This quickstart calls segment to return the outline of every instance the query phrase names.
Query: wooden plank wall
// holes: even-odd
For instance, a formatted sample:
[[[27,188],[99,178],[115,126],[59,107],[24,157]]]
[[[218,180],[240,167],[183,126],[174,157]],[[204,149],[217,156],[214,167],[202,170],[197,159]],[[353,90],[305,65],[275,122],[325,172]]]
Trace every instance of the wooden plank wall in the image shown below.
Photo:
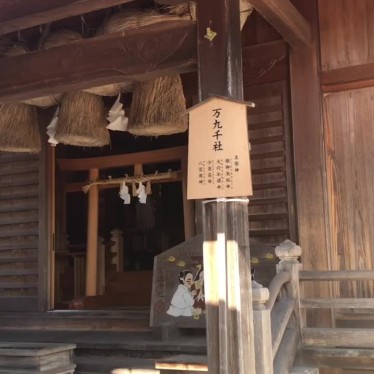
[[[363,88],[359,89],[355,77],[350,72],[361,70],[360,80],[370,79],[372,74],[366,67],[374,61],[374,47],[372,38],[374,31],[374,5],[372,0],[358,0],[353,3],[349,0],[319,0],[320,42],[322,73],[331,77],[342,68],[346,69],[343,78],[347,81],[341,85],[339,90],[331,88],[331,93],[328,85],[324,87],[323,107],[324,115],[324,130],[327,200],[327,213],[329,218],[328,247],[330,269],[373,269],[374,249],[374,153],[373,148],[374,86],[367,80]],[[373,284],[343,282],[334,289],[337,294],[346,297],[373,297]]]
[[[0,311],[15,311],[38,310],[39,234],[39,159],[37,155],[0,153]]]
[[[295,189],[291,134],[289,78],[289,49],[287,43],[280,38],[280,35],[255,11],[247,21],[242,32],[243,48],[243,76],[244,96],[245,100],[254,102],[256,107],[248,111],[249,138],[251,145],[251,158],[252,178],[254,193],[250,200],[249,209],[249,221],[250,237],[265,243],[276,245],[286,239],[297,241]]]
[[[372,0],[319,0],[320,39],[321,41],[321,60],[322,70],[326,71],[374,62],[374,47],[373,43],[374,27],[374,5]]]
[[[279,81],[278,82],[244,87],[246,98],[255,101],[256,107],[250,110],[248,118],[249,128],[249,135],[251,146],[251,163],[254,194],[250,200],[249,209],[249,220],[250,236],[259,240],[276,245],[288,238],[295,240],[296,236],[295,221],[295,209],[293,189],[293,181],[292,154],[289,147],[289,124],[287,111],[288,105],[288,81]]]
[[[329,200],[331,251],[332,266],[336,269],[373,270],[374,261],[374,193],[373,189],[374,181],[374,87],[357,90],[330,94],[324,97],[324,118],[326,143],[327,173]],[[373,297],[373,284],[368,282],[340,282],[341,297]]]

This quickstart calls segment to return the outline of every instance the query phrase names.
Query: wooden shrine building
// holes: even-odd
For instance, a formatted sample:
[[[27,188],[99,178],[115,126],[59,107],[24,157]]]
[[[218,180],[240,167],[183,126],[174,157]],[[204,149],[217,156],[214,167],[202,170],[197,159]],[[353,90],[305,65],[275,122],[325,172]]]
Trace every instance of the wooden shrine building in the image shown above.
[[[174,373],[206,371],[212,374],[252,374],[309,373],[349,374],[374,373],[374,122],[374,0],[12,0],[0,0],[0,372],[6,372],[11,350],[32,343],[55,349],[57,343],[75,347],[74,363],[65,372],[83,374],[106,373]],[[246,109],[251,177],[239,183],[252,189],[253,196],[213,195],[213,207],[205,200],[188,198],[192,153],[200,157],[205,151],[189,142],[188,115],[215,96],[218,100],[212,132],[206,142],[210,152],[221,149],[221,123],[216,120],[227,105],[227,134],[233,131],[236,105],[254,103]],[[196,170],[196,177],[205,191],[214,184],[220,189],[232,189],[233,176],[243,166],[234,146],[233,158],[223,157],[214,166],[207,159]],[[239,145],[247,138],[233,139]],[[19,373],[32,370],[26,365]]]

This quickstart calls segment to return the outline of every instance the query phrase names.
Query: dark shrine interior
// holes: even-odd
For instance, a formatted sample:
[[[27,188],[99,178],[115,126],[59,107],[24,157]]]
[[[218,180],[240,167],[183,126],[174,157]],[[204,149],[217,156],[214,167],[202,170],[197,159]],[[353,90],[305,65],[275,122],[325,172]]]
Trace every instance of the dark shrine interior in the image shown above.
[[[119,194],[118,186],[100,190],[99,195],[99,230],[98,235],[106,246],[111,244],[111,231],[118,229],[123,233],[123,263],[121,267],[124,273],[135,272],[141,277],[150,279],[152,273],[154,256],[184,241],[183,201],[181,181],[152,182],[151,193],[147,197],[146,204],[141,204],[137,196],[133,193],[134,185],[129,185],[129,192],[131,196],[131,204],[125,205]],[[76,265],[78,258],[85,258],[87,238],[87,220],[88,200],[85,192],[79,192],[66,193],[66,222],[61,223],[66,227],[68,253],[63,256],[64,268],[56,284],[56,301],[55,308],[60,309],[71,308],[71,301],[78,296],[75,283],[77,278]],[[188,140],[188,134],[184,133],[167,136],[151,137],[137,137],[126,132],[112,131],[110,145],[102,148],[84,148],[59,145],[56,149],[56,158],[86,158],[108,156],[119,154],[142,152],[186,145]],[[148,175],[170,171],[180,171],[181,166],[179,161],[159,164],[143,164],[143,174]],[[134,175],[134,167],[129,167],[100,170],[99,179],[117,178]],[[57,171],[57,186],[59,178],[64,177],[64,183],[88,182],[88,172],[67,172],[63,173]],[[131,95],[123,95],[121,101],[128,107],[131,99]],[[120,307],[110,304],[94,306],[94,309]],[[115,99],[107,97],[105,101],[106,107],[110,108]],[[82,280],[81,293],[84,289],[84,272],[82,267]],[[57,189],[57,200],[61,193],[61,189]],[[56,256],[56,262],[61,261],[61,256]],[[106,264],[107,272],[109,271],[110,264]],[[130,300],[126,307],[132,306]]]

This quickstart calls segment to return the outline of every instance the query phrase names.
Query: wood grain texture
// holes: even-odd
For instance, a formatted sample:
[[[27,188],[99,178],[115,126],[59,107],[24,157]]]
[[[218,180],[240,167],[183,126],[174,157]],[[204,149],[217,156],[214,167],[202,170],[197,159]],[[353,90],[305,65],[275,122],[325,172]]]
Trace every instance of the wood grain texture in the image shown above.
[[[311,28],[307,21],[292,4],[290,0],[252,0],[251,2],[259,13],[276,29],[291,46],[296,47],[302,44],[309,44],[311,41]]]
[[[360,373],[370,373],[374,368],[374,350],[372,349],[335,348],[321,347],[304,347],[298,351],[297,361],[305,364],[306,365],[313,365],[327,368],[329,374],[334,370],[331,368],[341,368],[343,367],[358,368],[370,370],[371,371],[365,372],[360,371]]]
[[[301,308],[311,308],[344,309],[374,309],[374,300],[369,298],[348,298],[344,299],[301,299]]]
[[[290,68],[293,132],[295,163],[295,173],[299,243],[303,249],[302,260],[304,269],[328,270],[330,262],[327,244],[327,222],[325,208],[326,194],[325,185],[323,147],[323,128],[321,119],[322,113],[319,79],[318,46],[317,2],[313,0],[309,1],[295,0],[294,4],[308,19],[312,25],[313,37],[312,47],[293,49],[290,53]],[[330,297],[329,287],[317,283],[304,286],[308,296],[323,297]],[[329,326],[330,322],[329,315],[318,316],[314,314],[311,322]]]
[[[305,280],[326,281],[340,281],[349,279],[352,280],[374,280],[374,270],[342,270],[338,271],[300,271],[300,280]]]
[[[374,149],[372,145],[374,140],[374,130],[372,124],[374,120],[374,88],[364,89],[327,95],[324,100],[325,109],[324,114],[324,121],[326,137],[326,148],[330,221],[332,264],[332,269],[347,270],[372,270],[374,263],[373,243],[374,239],[374,195],[372,189],[374,178],[374,171],[372,166],[374,162]],[[340,289],[342,297],[373,297],[374,291],[373,282],[340,282]]]
[[[372,36],[374,32],[374,25],[372,21],[374,14],[374,3],[370,0],[357,0],[352,7],[352,1],[348,0],[319,0],[320,37],[321,41],[321,52],[322,70],[327,71],[345,67],[370,63],[374,61],[374,47],[372,41]]]
[[[345,67],[329,71],[321,72],[321,80],[322,88],[324,93],[331,92],[345,91],[350,90],[362,88],[370,87],[374,86],[374,63],[370,63],[366,64],[358,65],[353,66]]]
[[[303,344],[307,346],[332,347],[344,347],[367,348],[374,348],[374,333],[368,333],[368,329],[354,329],[342,328],[338,329],[326,328],[303,328],[302,335]]]

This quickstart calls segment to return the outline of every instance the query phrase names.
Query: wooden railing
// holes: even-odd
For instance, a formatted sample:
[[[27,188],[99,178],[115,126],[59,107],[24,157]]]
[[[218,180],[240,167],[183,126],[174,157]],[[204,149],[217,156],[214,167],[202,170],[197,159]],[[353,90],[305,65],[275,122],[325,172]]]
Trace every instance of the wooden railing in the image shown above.
[[[366,328],[311,328],[305,327],[302,331],[302,341],[304,346],[344,347],[357,348],[374,348],[374,329]],[[302,298],[299,306],[303,309],[312,309],[353,310],[365,311],[370,315],[374,315],[374,299],[370,298]],[[343,271],[304,271],[300,272],[300,281],[304,282],[309,281],[362,281],[374,281],[374,271],[362,270],[345,270]]]
[[[256,374],[277,374],[288,373],[292,366],[300,336],[300,325],[298,321],[300,316],[299,303],[300,298],[299,287],[299,273],[301,265],[298,259],[301,254],[301,248],[291,241],[287,240],[277,247],[275,251],[280,260],[277,266],[277,274],[270,283],[269,288],[265,288],[253,282],[254,333],[255,339]]]

